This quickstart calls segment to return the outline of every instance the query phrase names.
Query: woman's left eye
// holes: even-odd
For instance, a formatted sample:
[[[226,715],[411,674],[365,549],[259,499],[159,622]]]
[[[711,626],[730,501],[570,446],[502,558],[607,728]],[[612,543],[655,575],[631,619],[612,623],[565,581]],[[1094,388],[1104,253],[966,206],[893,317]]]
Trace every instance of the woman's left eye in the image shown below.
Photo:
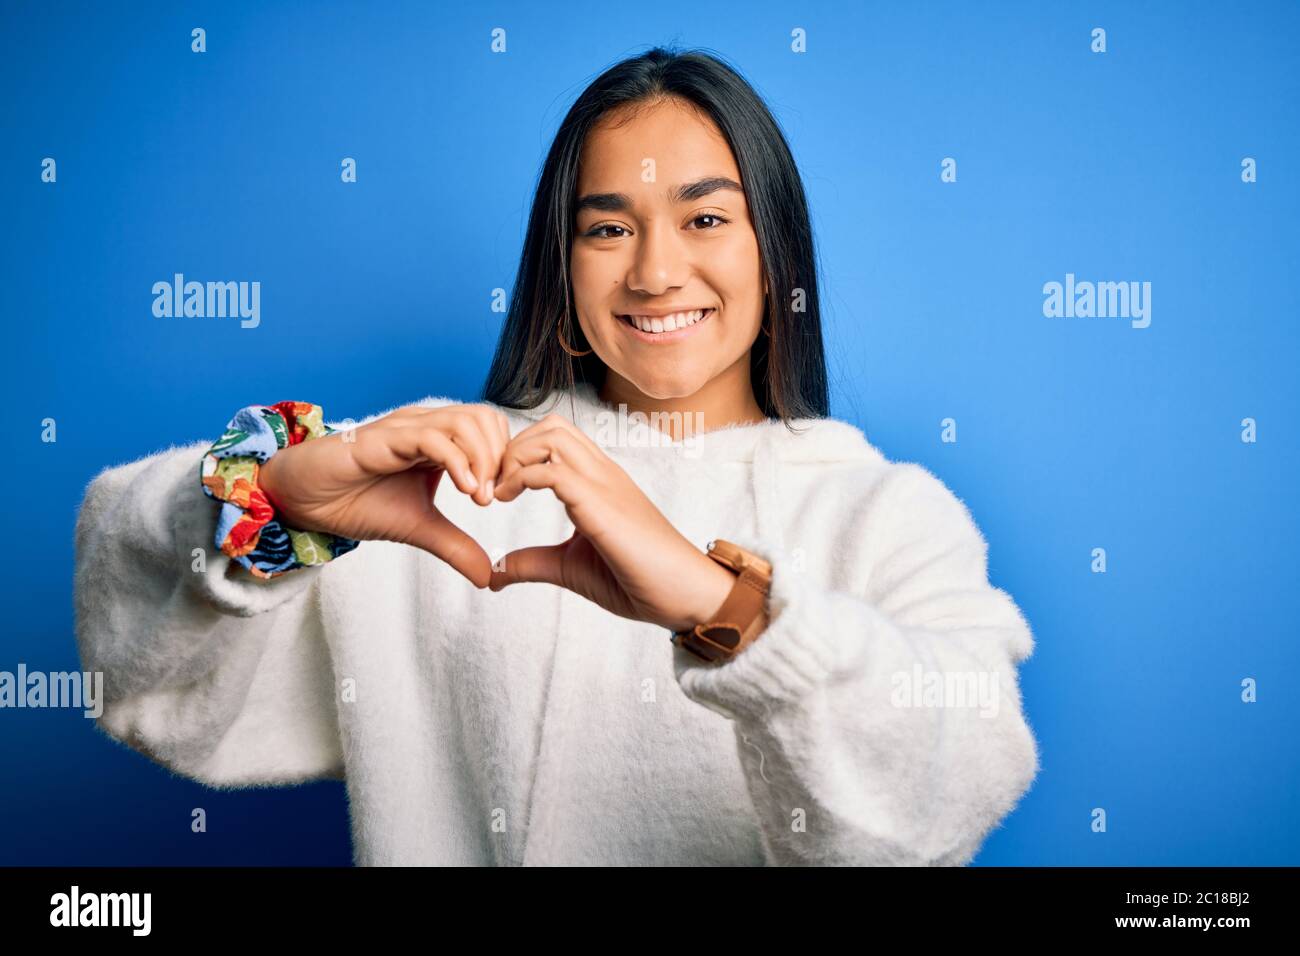
[[[697,223],[703,220],[713,220],[718,224],[704,227],[707,229],[717,229],[719,225],[727,223],[729,220],[717,214],[707,213],[696,217],[691,221]]]

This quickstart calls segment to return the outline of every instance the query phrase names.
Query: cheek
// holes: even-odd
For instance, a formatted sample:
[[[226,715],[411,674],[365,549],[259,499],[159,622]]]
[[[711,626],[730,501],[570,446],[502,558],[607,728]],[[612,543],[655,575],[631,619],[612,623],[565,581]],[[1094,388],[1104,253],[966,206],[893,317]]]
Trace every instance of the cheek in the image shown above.
[[[717,251],[710,255],[709,281],[733,311],[733,319],[752,318],[756,325],[761,319],[761,311],[763,299],[763,276],[756,242],[751,235],[747,239],[723,244],[719,242]]]
[[[761,261],[756,238],[752,232],[736,234],[723,242],[717,242],[709,251],[708,259],[711,271],[716,273],[720,281],[725,281],[731,289],[744,291],[756,288],[761,292],[761,278],[756,284],[755,280],[761,273]]]
[[[621,283],[619,267],[608,257],[585,256],[580,252],[570,258],[570,273],[577,307],[580,312],[593,315],[604,312]]]

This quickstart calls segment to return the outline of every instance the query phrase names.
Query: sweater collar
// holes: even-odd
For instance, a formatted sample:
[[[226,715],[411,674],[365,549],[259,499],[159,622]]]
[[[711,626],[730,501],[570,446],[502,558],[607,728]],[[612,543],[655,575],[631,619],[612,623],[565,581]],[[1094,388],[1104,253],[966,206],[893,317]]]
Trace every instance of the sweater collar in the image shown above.
[[[614,405],[601,401],[592,382],[579,382],[574,388],[557,390],[535,408],[514,411],[534,422],[553,412],[567,418],[610,453],[633,457],[670,455],[687,459],[698,458],[714,461],[754,461],[756,455],[772,454],[783,461],[822,462],[883,461],[882,455],[856,426],[831,418],[805,418],[792,421],[788,426],[780,420],[743,424],[691,434],[675,443],[641,416],[621,415]]]

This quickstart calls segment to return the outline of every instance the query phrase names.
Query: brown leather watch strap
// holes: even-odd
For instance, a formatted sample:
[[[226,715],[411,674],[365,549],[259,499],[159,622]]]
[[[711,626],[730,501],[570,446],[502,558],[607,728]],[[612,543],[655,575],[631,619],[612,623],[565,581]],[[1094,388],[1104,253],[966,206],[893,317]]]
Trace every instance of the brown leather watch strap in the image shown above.
[[[767,625],[767,600],[772,574],[770,563],[733,543],[716,539],[708,544],[708,556],[737,574],[737,579],[726,599],[710,620],[690,630],[675,633],[674,642],[701,659],[711,663],[732,659],[759,635]]]

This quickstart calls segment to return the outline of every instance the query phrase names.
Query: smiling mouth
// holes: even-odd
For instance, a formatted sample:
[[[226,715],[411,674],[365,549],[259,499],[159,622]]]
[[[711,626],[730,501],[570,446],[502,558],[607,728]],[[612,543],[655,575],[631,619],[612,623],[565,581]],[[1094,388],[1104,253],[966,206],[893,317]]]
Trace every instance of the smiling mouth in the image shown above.
[[[660,335],[693,327],[709,318],[715,310],[711,308],[684,311],[662,316],[647,316],[622,314],[617,316],[621,321],[644,333],[652,335]]]

